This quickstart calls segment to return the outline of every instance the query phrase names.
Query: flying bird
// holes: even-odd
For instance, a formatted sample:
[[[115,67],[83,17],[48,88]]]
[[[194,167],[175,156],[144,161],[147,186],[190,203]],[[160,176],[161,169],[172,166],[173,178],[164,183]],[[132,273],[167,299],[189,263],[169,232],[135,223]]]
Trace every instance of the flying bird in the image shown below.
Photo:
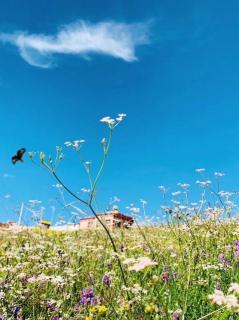
[[[22,158],[24,154],[26,151],[26,149],[24,148],[22,148],[18,150],[16,154],[12,157],[12,163],[14,164],[18,161],[24,162],[23,161],[23,159]]]

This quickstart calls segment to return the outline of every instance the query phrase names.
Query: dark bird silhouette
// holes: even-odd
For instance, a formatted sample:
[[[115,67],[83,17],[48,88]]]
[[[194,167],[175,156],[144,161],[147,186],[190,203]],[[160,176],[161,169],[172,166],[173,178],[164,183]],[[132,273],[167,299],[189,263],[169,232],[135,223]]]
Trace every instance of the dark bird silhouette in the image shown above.
[[[14,164],[18,161],[24,162],[23,161],[23,159],[22,158],[24,154],[26,151],[26,149],[24,148],[22,148],[18,150],[16,154],[12,157],[12,163]]]

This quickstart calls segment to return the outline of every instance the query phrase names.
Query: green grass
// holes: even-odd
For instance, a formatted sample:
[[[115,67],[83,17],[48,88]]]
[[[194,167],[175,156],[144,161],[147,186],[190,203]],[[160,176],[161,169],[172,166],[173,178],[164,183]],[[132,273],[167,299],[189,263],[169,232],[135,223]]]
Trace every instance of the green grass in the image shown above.
[[[209,314],[221,308],[208,300],[208,295],[213,293],[216,287],[220,288],[226,294],[231,283],[239,282],[239,261],[234,252],[234,241],[239,239],[239,226],[235,223],[217,224],[209,221],[200,225],[143,227],[140,233],[137,228],[117,230],[112,233],[118,248],[123,245],[125,251],[117,253],[123,265],[128,287],[123,285],[116,255],[112,253],[111,246],[107,237],[102,230],[70,232],[62,232],[39,229],[22,231],[16,234],[10,231],[0,233],[0,312],[5,320],[14,319],[14,310],[19,306],[18,319],[54,319],[54,316],[63,319],[122,319],[126,320],[145,319],[177,319],[173,312],[180,310],[178,319],[197,320],[207,315],[206,319],[238,319],[239,314],[230,309],[222,309],[210,315]],[[124,261],[128,258],[139,258],[148,257],[158,265],[147,267],[140,271],[130,271]],[[94,293],[90,304],[84,305],[79,303],[82,295],[82,289],[92,288]],[[110,286],[105,285],[102,280],[106,273],[110,278]],[[228,263],[221,263],[218,257],[223,254]]]

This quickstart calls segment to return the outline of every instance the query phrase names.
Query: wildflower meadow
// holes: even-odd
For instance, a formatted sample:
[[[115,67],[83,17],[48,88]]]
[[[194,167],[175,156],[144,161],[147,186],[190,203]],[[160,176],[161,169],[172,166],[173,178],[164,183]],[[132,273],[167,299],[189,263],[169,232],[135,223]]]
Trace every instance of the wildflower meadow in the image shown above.
[[[0,1],[0,320],[239,320],[239,63],[239,1],[213,0],[20,0]]]
[[[114,131],[125,118],[127,114],[120,114],[115,119],[106,116],[100,120],[108,131],[108,137],[101,140],[103,155],[102,161],[95,179],[91,173],[91,163],[87,161],[81,163],[89,179],[89,187],[83,199],[59,178],[57,170],[70,148],[79,155],[86,140],[66,141],[63,147],[56,146],[56,156],[49,156],[42,152],[29,152],[29,156],[38,171],[45,169],[55,178],[59,188],[73,198],[82,208],[86,207],[99,223],[98,227],[85,230],[78,229],[74,231],[47,229],[37,227],[0,231],[1,248],[0,263],[0,319],[32,319],[53,320],[82,319],[86,320],[103,319],[170,319],[174,320],[187,319],[239,319],[239,230],[236,212],[237,193],[220,190],[220,181],[225,174],[219,172],[215,173],[215,185],[206,177],[205,168],[195,169],[199,178],[196,183],[200,189],[198,202],[191,202],[189,196],[190,185],[186,183],[178,183],[178,190],[169,195],[166,187],[158,186],[165,204],[160,207],[166,219],[161,223],[153,221],[146,217],[146,201],[141,199],[142,207],[144,211],[144,224],[139,218],[139,208],[128,207],[134,218],[135,224],[112,229],[97,214],[96,205],[97,187],[106,164]]]

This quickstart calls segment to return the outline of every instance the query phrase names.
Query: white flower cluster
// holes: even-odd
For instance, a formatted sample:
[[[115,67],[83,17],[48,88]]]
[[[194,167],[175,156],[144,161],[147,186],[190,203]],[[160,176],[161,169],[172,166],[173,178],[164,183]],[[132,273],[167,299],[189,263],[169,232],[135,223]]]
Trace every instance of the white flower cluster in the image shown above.
[[[140,208],[136,207],[131,207],[130,206],[129,211],[135,214],[138,214],[140,212]]]
[[[43,274],[41,274],[39,275],[35,277],[35,276],[28,278],[28,282],[31,283],[46,283],[50,282],[58,286],[63,286],[65,282],[64,278],[61,276],[50,276]]]
[[[138,215],[140,212],[140,208],[139,207],[135,207],[133,203],[129,204],[131,205],[125,207],[126,209],[130,211],[132,215]]]
[[[206,208],[204,212],[207,218],[211,220],[216,220],[222,216],[224,212],[224,209],[223,208],[213,207],[209,207],[207,208]]]
[[[80,146],[84,143],[85,143],[85,140],[81,139],[82,140],[75,140],[71,142],[72,141],[68,141],[64,142],[64,145],[67,147],[71,147],[75,149],[79,149]]]
[[[239,284],[237,283],[231,283],[231,284],[228,291],[228,295],[224,295],[224,293],[220,290],[215,290],[213,294],[209,295],[208,297],[211,302],[220,306],[224,306],[229,309],[234,309],[235,312],[239,312],[239,305],[237,296],[235,296],[239,294]]]
[[[198,173],[202,173],[206,171],[205,168],[198,168],[194,170]]]
[[[126,292],[130,292],[131,294],[131,298],[128,302],[130,306],[131,305],[135,303],[140,302],[142,301],[142,297],[143,295],[147,295],[148,291],[140,286],[138,283],[136,283],[131,287],[127,287],[123,285],[122,287],[122,291]],[[117,302],[120,303],[120,301]]]
[[[121,122],[123,121],[123,120],[126,116],[126,114],[122,113],[121,114],[117,114],[119,115],[114,119],[108,116],[104,117],[101,120],[100,118],[100,122],[106,123],[110,128],[113,128]]]
[[[203,181],[197,180],[196,183],[197,184],[202,187],[207,187],[212,183],[211,180],[205,180]]]
[[[221,190],[223,191],[218,192],[218,194],[219,196],[228,198],[234,194],[232,192],[228,192]]]
[[[184,189],[188,189],[190,186],[190,184],[186,183],[178,183],[178,186]]]
[[[181,194],[181,191],[176,191],[171,193],[173,197],[174,196],[177,196]]]
[[[225,176],[225,173],[220,172],[216,172],[213,174],[217,177],[221,177]]]
[[[126,291],[131,292],[135,294],[142,293],[146,294],[147,292],[147,290],[142,288],[138,283],[136,283],[131,287],[125,287],[123,284],[122,289],[124,291]]]
[[[129,271],[135,271],[137,272],[143,270],[148,267],[157,265],[157,262],[152,261],[149,257],[140,257],[136,259],[134,258],[129,258],[123,261],[123,264],[127,265]]]
[[[167,193],[169,189],[169,188],[164,187],[166,186],[161,185],[159,186],[158,187],[160,191],[160,192],[165,193]]]
[[[0,300],[3,300],[5,298],[5,294],[1,289],[0,294]]]

